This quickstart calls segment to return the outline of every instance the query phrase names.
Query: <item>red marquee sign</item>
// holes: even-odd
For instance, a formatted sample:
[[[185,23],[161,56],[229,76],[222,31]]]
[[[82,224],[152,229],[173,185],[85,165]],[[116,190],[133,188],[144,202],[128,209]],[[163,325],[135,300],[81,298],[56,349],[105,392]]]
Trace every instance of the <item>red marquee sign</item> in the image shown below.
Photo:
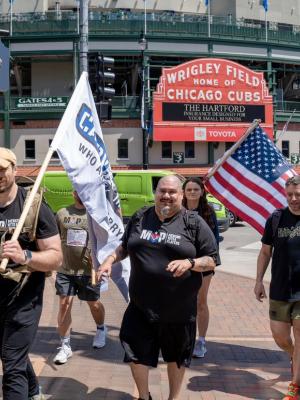
[[[155,92],[153,96],[153,113],[154,140],[159,141],[223,141],[234,142],[238,140],[255,118],[262,121],[261,125],[270,137],[273,138],[273,114],[272,97],[269,92],[262,72],[255,72],[237,63],[227,60],[210,58],[193,60],[172,68],[164,68]]]

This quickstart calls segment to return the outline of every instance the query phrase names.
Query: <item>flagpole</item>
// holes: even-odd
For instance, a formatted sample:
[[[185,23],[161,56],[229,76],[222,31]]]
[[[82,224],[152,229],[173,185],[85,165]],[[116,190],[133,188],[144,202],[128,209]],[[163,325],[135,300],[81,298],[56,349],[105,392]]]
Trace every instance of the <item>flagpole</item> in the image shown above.
[[[286,122],[283,128],[275,142],[276,144],[277,142],[280,138],[287,130],[289,124],[296,110],[295,108],[292,113]]]
[[[210,39],[211,35],[211,31],[210,20],[210,15],[211,11],[210,6],[210,0],[208,0],[208,5],[207,3],[208,9],[208,36]]]
[[[267,11],[265,8],[265,39],[267,43],[268,41],[268,34],[267,19]]]
[[[12,19],[13,12],[12,14],[13,4],[13,0],[11,0],[10,5],[10,35],[11,37],[13,33],[12,26],[13,28]]]
[[[20,234],[24,224],[25,220],[30,209],[33,201],[34,197],[38,190],[44,174],[47,168],[53,154],[54,150],[50,147],[47,153],[34,184],[30,193],[28,200],[25,205],[15,230],[10,240],[17,240]],[[5,258],[1,260],[0,269],[0,273],[5,272],[9,259]]]
[[[254,129],[258,126],[261,121],[261,120],[257,119],[252,122],[252,123],[238,141],[227,151],[224,154],[216,163],[212,169],[208,172],[204,178],[204,181],[208,180],[222,165],[234,152],[245,140]]]

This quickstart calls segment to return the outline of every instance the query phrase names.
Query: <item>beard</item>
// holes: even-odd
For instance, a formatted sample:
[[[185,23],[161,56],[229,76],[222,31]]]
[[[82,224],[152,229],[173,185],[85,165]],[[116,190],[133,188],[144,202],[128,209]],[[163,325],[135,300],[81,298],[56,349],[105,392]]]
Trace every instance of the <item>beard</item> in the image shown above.
[[[168,217],[169,214],[171,210],[171,207],[169,206],[166,206],[162,207],[160,211],[162,216],[165,218]]]

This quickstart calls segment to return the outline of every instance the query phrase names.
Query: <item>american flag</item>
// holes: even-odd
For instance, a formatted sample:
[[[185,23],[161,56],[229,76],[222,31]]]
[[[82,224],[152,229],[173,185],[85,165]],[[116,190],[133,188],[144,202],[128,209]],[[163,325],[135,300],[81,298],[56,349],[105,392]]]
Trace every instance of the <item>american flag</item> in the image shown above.
[[[210,178],[205,183],[208,191],[220,200],[226,207],[234,212],[261,233],[263,233],[266,220],[275,208],[281,208],[287,205],[285,193],[285,183],[288,178],[297,174],[291,167],[289,163],[263,130],[258,125],[248,136],[236,150],[227,158]]]

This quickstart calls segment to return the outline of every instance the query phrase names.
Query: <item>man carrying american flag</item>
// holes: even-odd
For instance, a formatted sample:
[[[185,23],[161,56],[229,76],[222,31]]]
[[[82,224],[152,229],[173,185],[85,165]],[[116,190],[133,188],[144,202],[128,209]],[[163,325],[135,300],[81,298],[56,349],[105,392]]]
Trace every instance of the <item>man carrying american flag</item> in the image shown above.
[[[285,187],[286,180],[296,174],[286,159],[263,130],[256,122],[248,131],[229,151],[220,161],[206,179],[210,176],[205,184],[209,192],[219,199],[227,208],[233,211],[245,221],[255,228],[259,233],[263,233],[266,220],[275,209],[286,206]]]
[[[288,162],[261,128],[256,121],[244,135],[223,158],[216,166],[208,176],[206,185],[208,190],[262,234],[262,246],[258,257],[256,282],[254,290],[257,300],[260,301],[267,296],[263,284],[263,278],[272,257],[272,274],[270,288],[270,306],[269,311],[271,331],[274,339],[278,346],[289,354],[292,364],[292,381],[289,386],[287,395],[282,400],[300,400],[300,178],[291,167]],[[293,329],[294,343],[291,336],[291,329]]]
[[[288,207],[274,211],[267,220],[262,240],[262,245],[257,262],[257,273],[256,282],[254,290],[257,300],[261,302],[266,295],[263,283],[263,278],[271,258],[272,258],[272,274],[270,288],[270,305],[269,309],[270,325],[273,337],[278,346],[289,354],[291,359],[292,371],[292,381],[289,386],[287,394],[283,400],[300,400],[300,175],[289,178],[286,182],[285,187],[286,196]],[[294,343],[291,336],[291,327],[293,329]]]

